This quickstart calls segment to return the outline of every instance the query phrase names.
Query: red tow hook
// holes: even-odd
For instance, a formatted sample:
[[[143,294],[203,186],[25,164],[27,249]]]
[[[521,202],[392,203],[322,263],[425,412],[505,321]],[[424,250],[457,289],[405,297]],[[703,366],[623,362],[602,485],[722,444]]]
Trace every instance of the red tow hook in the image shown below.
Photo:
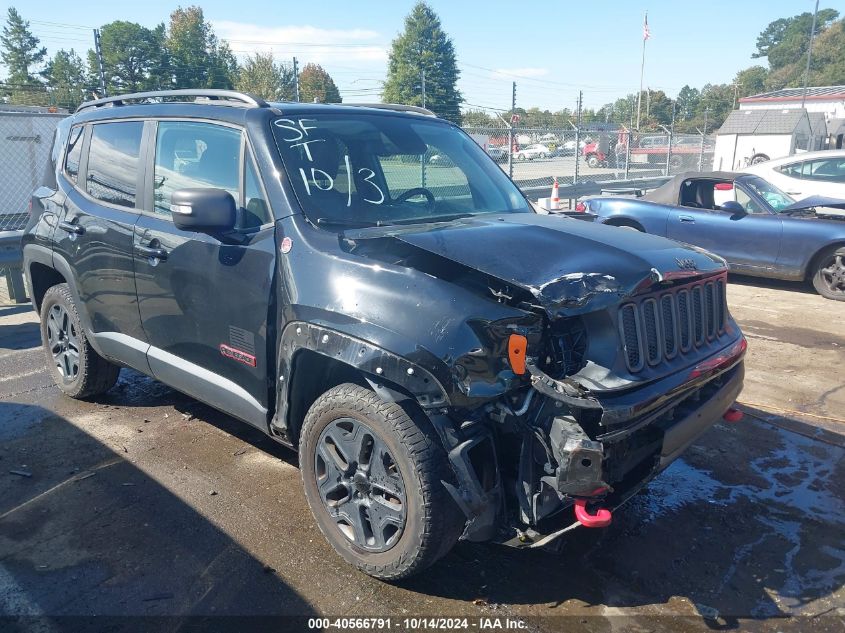
[[[574,506],[574,510],[576,518],[584,527],[593,528],[599,528],[608,526],[611,523],[612,515],[611,511],[605,508],[601,508],[597,510],[596,514],[590,514],[586,508],[587,499],[575,499]]]
[[[742,411],[734,407],[731,407],[724,413],[723,418],[726,422],[733,423],[738,423],[743,419],[744,415]]]

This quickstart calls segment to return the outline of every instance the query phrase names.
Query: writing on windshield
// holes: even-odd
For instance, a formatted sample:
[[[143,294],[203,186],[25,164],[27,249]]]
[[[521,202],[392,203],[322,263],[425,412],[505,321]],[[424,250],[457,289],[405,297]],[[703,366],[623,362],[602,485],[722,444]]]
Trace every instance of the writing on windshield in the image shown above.
[[[284,135],[279,139],[286,143],[290,143],[289,147],[293,149],[301,147],[309,164],[308,170],[302,167],[297,168],[307,195],[312,196],[312,188],[322,191],[331,191],[335,189],[335,181],[337,173],[333,168],[334,176],[326,170],[335,166],[323,165],[324,169],[314,164],[316,152],[312,152],[312,144],[328,143],[329,139],[310,134],[311,131],[319,130],[319,126],[307,124],[318,122],[311,118],[300,118],[296,119],[278,118],[272,123],[282,130]],[[385,202],[386,196],[377,183],[372,180],[377,176],[372,169],[362,167],[356,171],[362,177],[362,181],[372,188],[371,197],[361,196],[364,202],[378,205]],[[352,203],[353,179],[353,172],[348,154],[344,154],[343,159],[345,167],[347,197],[346,206],[350,207]]]

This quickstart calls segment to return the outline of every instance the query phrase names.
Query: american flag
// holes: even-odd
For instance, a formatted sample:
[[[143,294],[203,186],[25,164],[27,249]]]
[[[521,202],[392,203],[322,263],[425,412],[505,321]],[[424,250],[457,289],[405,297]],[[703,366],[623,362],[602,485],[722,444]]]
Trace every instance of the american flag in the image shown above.
[[[644,18],[643,29],[643,37],[644,41],[650,39],[650,30],[648,24],[647,17],[647,13],[646,13]]]

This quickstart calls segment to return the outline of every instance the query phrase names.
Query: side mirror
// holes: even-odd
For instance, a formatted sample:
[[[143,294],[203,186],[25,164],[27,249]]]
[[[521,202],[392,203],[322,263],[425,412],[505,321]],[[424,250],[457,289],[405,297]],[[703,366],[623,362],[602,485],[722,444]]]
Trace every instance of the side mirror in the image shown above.
[[[721,206],[721,210],[731,213],[733,215],[746,215],[747,213],[746,209],[739,203],[735,201],[725,201]]]
[[[230,230],[234,227],[236,219],[236,203],[231,194],[224,190],[213,188],[191,188],[176,190],[171,197],[171,212],[174,225],[181,230],[197,232],[222,232]]]

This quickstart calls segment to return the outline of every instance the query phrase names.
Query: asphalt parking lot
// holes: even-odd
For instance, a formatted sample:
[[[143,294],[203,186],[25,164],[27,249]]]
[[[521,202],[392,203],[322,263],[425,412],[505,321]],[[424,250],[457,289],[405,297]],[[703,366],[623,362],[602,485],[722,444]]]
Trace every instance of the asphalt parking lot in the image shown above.
[[[321,537],[305,504],[294,454],[247,427],[152,380],[125,370],[116,389],[93,402],[76,402],[60,395],[45,370],[36,317],[27,307],[0,308],[0,613],[13,616],[135,615],[140,616],[456,616],[517,618],[533,630],[650,631],[725,630],[842,631],[845,623],[845,306],[822,298],[800,285],[734,278],[729,289],[730,306],[749,339],[746,386],[740,402],[748,415],[738,424],[719,423],[643,493],[615,515],[607,530],[580,529],[563,538],[561,551],[515,551],[495,546],[462,544],[426,574],[397,586],[379,582],[346,566]],[[85,629],[85,620],[24,619],[10,628],[36,623],[45,630]],[[181,620],[162,619],[168,630],[180,630]]]

